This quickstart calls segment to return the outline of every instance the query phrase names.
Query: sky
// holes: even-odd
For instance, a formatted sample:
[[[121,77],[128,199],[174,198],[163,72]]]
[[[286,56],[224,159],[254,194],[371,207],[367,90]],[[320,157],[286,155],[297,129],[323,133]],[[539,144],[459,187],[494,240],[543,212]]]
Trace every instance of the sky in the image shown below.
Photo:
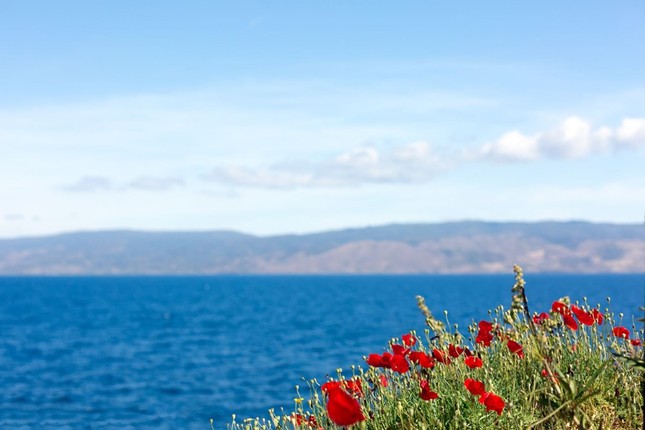
[[[499,221],[580,220],[619,223],[642,223],[645,207],[645,1],[428,2],[214,1],[113,0],[108,2],[8,0],[0,12],[0,238],[112,229],[167,231],[235,230],[260,235],[312,232],[395,223],[476,220]]]

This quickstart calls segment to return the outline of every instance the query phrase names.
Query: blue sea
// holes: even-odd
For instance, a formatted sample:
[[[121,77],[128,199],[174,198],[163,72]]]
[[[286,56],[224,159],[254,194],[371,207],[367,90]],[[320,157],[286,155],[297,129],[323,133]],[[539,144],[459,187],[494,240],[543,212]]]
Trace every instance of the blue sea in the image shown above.
[[[442,316],[446,308],[451,324],[467,325],[470,321],[488,318],[487,310],[510,303],[510,289],[514,281],[513,274],[481,276],[253,276],[170,277],[0,277],[0,429],[210,429],[209,419],[214,418],[215,427],[224,429],[234,413],[239,417],[267,417],[267,409],[292,408],[295,384],[306,386],[303,378],[323,380],[340,368],[362,363],[363,355],[383,351],[389,339],[413,329],[423,330],[423,318],[416,307],[415,295],[423,295],[435,316]],[[641,275],[529,275],[526,284],[532,311],[548,310],[553,300],[565,295],[607,307],[606,297],[611,295],[611,311],[625,313],[625,326],[645,303],[645,278]]]

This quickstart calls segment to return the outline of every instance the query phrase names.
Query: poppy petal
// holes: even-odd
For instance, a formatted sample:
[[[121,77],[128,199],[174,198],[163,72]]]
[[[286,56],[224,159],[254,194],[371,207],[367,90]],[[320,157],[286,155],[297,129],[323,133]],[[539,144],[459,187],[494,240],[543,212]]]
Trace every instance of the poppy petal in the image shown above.
[[[571,314],[569,307],[565,304],[559,301],[554,301],[552,305],[551,310],[552,312],[561,314],[562,316]]]
[[[391,366],[390,368],[394,371],[398,373],[406,373],[409,369],[409,364],[405,357],[401,355],[395,355],[393,356],[392,357]]]
[[[407,333],[409,334],[405,334],[401,336],[403,344],[409,347],[410,347],[416,344],[417,340],[411,333]]]
[[[465,358],[464,362],[468,367],[472,369],[476,368],[480,368],[483,366],[483,362],[481,358],[473,356],[469,356]]]
[[[612,332],[615,337],[627,339],[630,337],[630,331],[626,328],[622,326],[618,326],[613,328]]]
[[[365,419],[360,407],[360,405],[357,400],[342,389],[338,388],[329,393],[329,399],[327,403],[327,411],[330,419],[338,426],[350,426]]]
[[[469,378],[464,381],[464,385],[469,392],[474,395],[481,395],[485,393],[485,387],[483,382]]]
[[[593,325],[594,321],[594,317],[592,313],[587,312],[580,308],[575,305],[572,305],[571,308],[572,312],[574,313],[578,320],[581,324],[590,326]]]
[[[508,349],[513,353],[518,355],[520,358],[524,358],[524,356],[523,347],[518,343],[512,340],[508,340],[507,345]]]
[[[431,390],[428,381],[424,380],[421,380],[420,383],[421,393],[420,391],[420,396],[422,399],[427,401],[437,399],[439,394]]]
[[[573,331],[577,331],[578,325],[574,318],[569,314],[564,314],[566,315],[562,315],[563,320],[565,325],[570,329]]]

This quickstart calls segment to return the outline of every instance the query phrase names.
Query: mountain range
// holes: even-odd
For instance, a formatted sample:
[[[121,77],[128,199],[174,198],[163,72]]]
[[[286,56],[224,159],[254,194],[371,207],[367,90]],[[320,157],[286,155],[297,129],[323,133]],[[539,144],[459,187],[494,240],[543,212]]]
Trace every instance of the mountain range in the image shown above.
[[[68,233],[50,236],[8,239],[0,239],[0,275],[88,275],[237,274],[343,274],[466,273],[510,273],[514,264],[520,264],[526,272],[573,273],[642,273],[645,269],[645,226],[638,224],[614,224],[581,222],[493,222],[466,221],[428,224],[399,224],[296,235],[257,236],[230,231],[179,232],[107,231]]]

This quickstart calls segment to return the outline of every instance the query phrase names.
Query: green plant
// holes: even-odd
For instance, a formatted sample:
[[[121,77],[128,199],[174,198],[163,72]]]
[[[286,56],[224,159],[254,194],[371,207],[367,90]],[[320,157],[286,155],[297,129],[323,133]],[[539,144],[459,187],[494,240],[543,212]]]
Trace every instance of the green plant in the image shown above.
[[[627,328],[617,325],[611,312],[583,303],[571,303],[567,297],[554,301],[552,308],[538,314],[530,312],[522,269],[515,265],[516,282],[512,289],[513,299],[509,309],[500,306],[491,313],[492,319],[472,323],[465,334],[435,319],[422,297],[417,297],[417,305],[425,317],[428,327],[422,335],[412,332],[391,341],[388,350],[365,357],[367,366],[352,366],[350,375],[339,369],[337,377],[322,384],[315,380],[308,381],[309,397],[306,401],[297,387],[293,413],[270,411],[269,420],[249,419],[239,423],[234,420],[229,426],[230,430],[335,429],[349,427],[368,430],[423,429],[602,429],[639,429],[643,421],[641,381],[641,346],[642,331],[631,334]]]

